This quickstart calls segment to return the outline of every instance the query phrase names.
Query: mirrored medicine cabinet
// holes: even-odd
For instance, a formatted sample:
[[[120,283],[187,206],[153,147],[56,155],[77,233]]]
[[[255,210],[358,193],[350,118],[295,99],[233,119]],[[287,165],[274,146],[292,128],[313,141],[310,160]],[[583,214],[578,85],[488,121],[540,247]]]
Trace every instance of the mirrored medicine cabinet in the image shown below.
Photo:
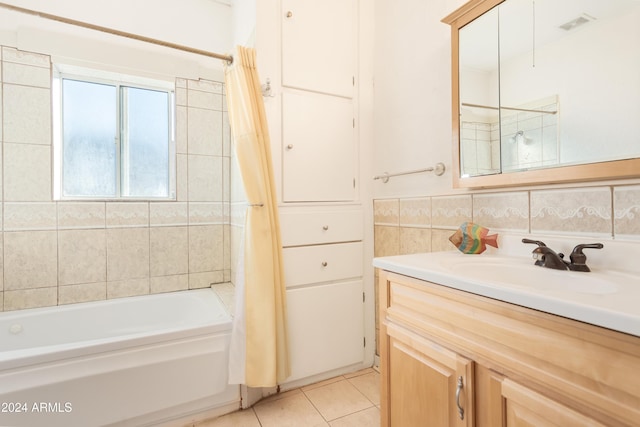
[[[640,177],[640,25],[640,0],[472,0],[442,20],[451,26],[452,46],[453,169],[455,187],[479,188]]]

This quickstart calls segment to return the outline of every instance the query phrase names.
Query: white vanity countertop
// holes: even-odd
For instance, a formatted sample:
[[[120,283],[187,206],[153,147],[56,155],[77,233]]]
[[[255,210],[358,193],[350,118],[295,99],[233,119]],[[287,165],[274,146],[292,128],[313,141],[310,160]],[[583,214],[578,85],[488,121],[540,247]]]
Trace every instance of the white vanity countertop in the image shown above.
[[[468,255],[454,251],[414,254],[374,258],[373,265],[378,268],[457,289],[607,328],[640,337],[640,275],[599,269],[592,266],[592,272],[560,271],[533,265],[534,261],[529,257],[492,254]]]

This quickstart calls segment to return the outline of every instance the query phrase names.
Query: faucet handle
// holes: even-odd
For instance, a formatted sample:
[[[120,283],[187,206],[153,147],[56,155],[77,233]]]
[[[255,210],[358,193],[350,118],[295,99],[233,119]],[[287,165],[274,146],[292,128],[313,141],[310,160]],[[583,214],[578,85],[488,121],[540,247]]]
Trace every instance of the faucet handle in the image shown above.
[[[580,244],[575,247],[572,252],[570,256],[571,264],[571,269],[575,271],[591,271],[586,264],[586,255],[582,252],[584,248],[595,249],[601,249],[605,246],[601,243],[594,243],[590,244]]]
[[[523,238],[522,241],[522,243],[531,244],[537,244],[539,248],[540,247],[544,247],[547,245],[543,242],[538,240],[530,240],[532,239]]]

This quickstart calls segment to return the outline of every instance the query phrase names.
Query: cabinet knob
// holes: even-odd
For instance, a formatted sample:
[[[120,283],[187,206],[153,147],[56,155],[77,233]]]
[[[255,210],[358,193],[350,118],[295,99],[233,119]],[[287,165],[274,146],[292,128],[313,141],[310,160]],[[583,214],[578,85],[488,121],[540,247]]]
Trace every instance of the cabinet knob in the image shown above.
[[[328,265],[329,264],[325,261],[323,261],[322,264],[323,267],[327,267]]]
[[[292,11],[287,11],[286,16],[287,18],[291,18],[293,15]]]
[[[287,150],[292,150],[293,148],[293,144],[288,144],[286,147]]]
[[[325,225],[321,228],[325,231],[327,231],[329,228],[329,226],[327,225]]]

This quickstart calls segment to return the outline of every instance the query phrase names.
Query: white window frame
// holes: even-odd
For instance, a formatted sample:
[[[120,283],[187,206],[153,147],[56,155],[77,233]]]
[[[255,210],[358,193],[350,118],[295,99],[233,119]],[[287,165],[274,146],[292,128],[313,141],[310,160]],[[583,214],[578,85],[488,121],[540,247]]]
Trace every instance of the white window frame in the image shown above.
[[[53,177],[54,181],[54,200],[120,201],[126,200],[141,201],[176,201],[176,121],[175,82],[153,79],[110,72],[56,64],[54,68],[52,90],[52,96],[54,159]],[[116,195],[104,197],[98,196],[65,196],[63,190],[63,155],[64,145],[62,115],[62,82],[67,79],[90,83],[111,85],[116,87],[116,135]],[[168,195],[156,197],[146,196],[130,196],[122,195],[123,177],[123,154],[121,137],[123,132],[121,121],[122,117],[121,106],[122,108],[121,87],[144,89],[166,92],[169,96],[168,110],[169,170]]]

